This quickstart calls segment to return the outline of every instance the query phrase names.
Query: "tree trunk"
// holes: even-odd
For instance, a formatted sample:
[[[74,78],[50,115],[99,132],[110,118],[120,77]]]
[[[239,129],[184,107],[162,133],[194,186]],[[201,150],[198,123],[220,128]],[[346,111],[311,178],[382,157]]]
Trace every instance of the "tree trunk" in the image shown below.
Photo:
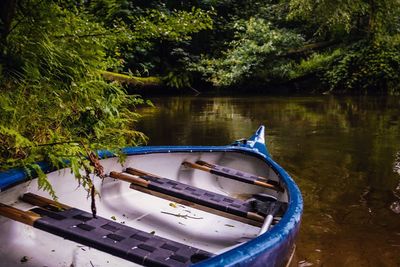
[[[283,56],[287,57],[291,57],[302,56],[303,54],[312,53],[310,52],[321,50],[340,43],[338,40],[330,40],[332,41],[327,41],[315,43],[313,43],[305,45],[302,47],[295,49],[288,50]]]
[[[0,29],[0,40],[3,44],[4,43],[11,29],[12,22],[15,15],[17,4],[17,0],[1,0],[0,3],[0,18],[1,22]]]
[[[143,88],[161,87],[165,85],[164,84],[162,78],[158,77],[135,77],[117,73],[106,71],[100,71],[101,75],[106,79],[111,81],[115,81],[133,86]]]
[[[368,38],[373,41],[375,36],[376,30],[376,16],[377,8],[376,4],[374,0],[369,0],[369,8],[367,32]]]

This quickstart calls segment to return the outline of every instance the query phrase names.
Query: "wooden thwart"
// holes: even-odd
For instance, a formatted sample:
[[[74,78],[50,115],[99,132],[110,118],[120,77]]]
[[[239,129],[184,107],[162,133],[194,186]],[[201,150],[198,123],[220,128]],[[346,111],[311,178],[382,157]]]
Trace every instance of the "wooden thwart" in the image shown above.
[[[181,165],[188,167],[204,171],[220,176],[242,182],[257,185],[266,188],[274,190],[279,192],[283,192],[284,190],[278,182],[259,176],[244,172],[238,170],[217,165],[208,163],[203,161],[198,161],[195,163],[184,161]]]
[[[264,221],[264,217],[253,210],[250,203],[209,191],[191,186],[172,180],[147,173],[143,171],[132,168],[126,168],[127,173],[115,172],[111,172],[109,177],[126,181],[131,183],[131,188],[158,197],[184,205],[231,219],[239,221],[260,227]]]

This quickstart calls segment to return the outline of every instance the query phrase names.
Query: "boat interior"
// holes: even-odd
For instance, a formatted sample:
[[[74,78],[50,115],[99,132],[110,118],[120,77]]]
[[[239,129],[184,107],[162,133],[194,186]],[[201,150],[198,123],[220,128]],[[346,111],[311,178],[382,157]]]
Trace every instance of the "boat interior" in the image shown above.
[[[101,163],[107,176],[104,180],[94,176],[92,178],[98,194],[96,198],[96,219],[91,212],[92,204],[87,191],[80,186],[68,168],[49,173],[48,176],[58,197],[58,202],[52,201],[46,192],[39,190],[35,180],[22,183],[0,193],[0,255],[4,266],[13,266],[26,262],[31,266],[112,266],[126,264],[153,266],[187,266],[229,250],[266,232],[277,224],[285,212],[289,198],[284,182],[280,180],[279,176],[263,159],[238,151],[170,152],[147,153],[128,156],[122,164],[117,158],[102,159]]]

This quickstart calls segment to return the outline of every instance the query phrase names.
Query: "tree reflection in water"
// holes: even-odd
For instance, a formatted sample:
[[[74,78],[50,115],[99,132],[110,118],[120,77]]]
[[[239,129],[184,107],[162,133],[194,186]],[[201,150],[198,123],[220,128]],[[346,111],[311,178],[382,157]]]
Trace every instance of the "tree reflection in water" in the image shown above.
[[[399,179],[399,183],[395,190],[393,191],[394,195],[398,200],[394,201],[390,206],[390,209],[397,214],[400,214],[400,181]],[[395,160],[393,169],[396,174],[397,172],[400,176],[400,152],[398,152]]]

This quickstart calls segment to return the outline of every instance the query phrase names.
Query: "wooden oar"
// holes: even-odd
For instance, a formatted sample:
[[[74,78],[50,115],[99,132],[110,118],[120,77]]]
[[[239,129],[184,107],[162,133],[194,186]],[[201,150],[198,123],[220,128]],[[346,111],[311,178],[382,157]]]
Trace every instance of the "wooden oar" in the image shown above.
[[[0,203],[0,215],[22,223],[27,224],[32,226],[37,220],[41,218],[40,214],[30,211],[24,211],[2,203]],[[52,208],[57,210],[64,209],[69,209],[70,207],[66,205],[57,202],[37,195],[30,193],[26,193],[20,198],[24,201],[36,206],[43,207],[47,206],[48,208]]]
[[[127,167],[125,171],[130,174],[140,176],[145,176],[152,177],[161,178],[161,177],[154,174],[148,173],[141,170],[130,167]]]
[[[11,219],[22,223],[27,224],[32,226],[36,220],[40,219],[42,217],[41,216],[33,212],[29,211],[23,211],[18,209],[11,206],[0,203],[0,215]]]
[[[260,215],[255,212],[247,212],[244,217],[205,205],[202,203],[197,203],[193,201],[187,199],[183,199],[173,195],[169,195],[163,192],[157,190],[157,183],[153,181],[146,179],[166,179],[132,168],[127,168],[126,171],[130,173],[117,172],[113,171],[110,173],[110,177],[132,183],[131,184],[131,188],[161,198],[178,203],[183,205],[188,206],[224,217],[235,220],[250,224],[256,226],[260,227],[264,221],[264,216]],[[140,176],[136,175],[140,173],[142,174]]]
[[[133,175],[125,173],[112,171],[111,173],[110,171],[110,177],[114,178],[115,179],[121,180],[138,185],[142,186],[143,187],[148,187],[150,183],[150,182],[136,175]]]
[[[41,207],[49,206],[55,209],[62,210],[60,209],[66,210],[72,208],[69,206],[44,197],[31,193],[26,193],[20,198],[24,201],[33,205]]]
[[[210,164],[203,161],[198,161],[195,163],[184,161],[181,165],[192,168],[197,169],[211,173],[216,175],[246,183],[252,184],[260,186],[280,192],[283,192],[284,190],[277,182],[269,180],[269,179],[244,172],[238,170],[217,165]],[[271,184],[275,182],[277,184]]]

